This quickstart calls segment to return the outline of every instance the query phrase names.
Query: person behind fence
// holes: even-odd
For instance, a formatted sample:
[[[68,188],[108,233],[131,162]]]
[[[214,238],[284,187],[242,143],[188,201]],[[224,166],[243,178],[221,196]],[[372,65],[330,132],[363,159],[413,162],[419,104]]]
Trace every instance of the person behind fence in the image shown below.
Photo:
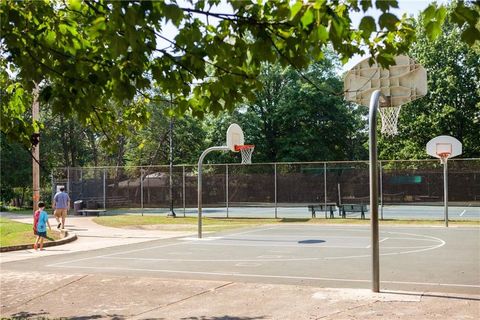
[[[68,209],[70,206],[70,199],[67,193],[64,191],[65,189],[64,187],[60,187],[60,191],[55,194],[52,207],[54,208],[54,215],[56,219],[58,224],[57,227],[59,229],[64,229],[65,227],[65,223],[66,217],[68,213]],[[60,219],[61,217],[61,221],[60,223]]]
[[[39,202],[38,205],[39,209],[37,211],[39,212],[38,217],[38,219],[34,228],[36,231],[37,236],[36,240],[34,244],[34,249],[36,250],[38,249],[43,250],[44,239],[48,238],[47,237],[47,232],[46,228],[48,224],[48,226],[51,231],[51,227],[48,220],[48,215],[46,211],[45,210],[45,203],[43,202]]]

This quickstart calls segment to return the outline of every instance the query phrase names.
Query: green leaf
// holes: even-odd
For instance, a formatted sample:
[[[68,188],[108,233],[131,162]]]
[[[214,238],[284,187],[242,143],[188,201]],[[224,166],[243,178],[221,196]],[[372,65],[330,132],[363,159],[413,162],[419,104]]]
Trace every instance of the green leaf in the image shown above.
[[[48,45],[52,45],[54,42],[56,38],[56,36],[55,32],[51,31],[48,31],[45,37],[45,40]]]
[[[171,20],[174,25],[178,27],[183,19],[183,14],[184,16],[183,10],[178,7],[178,5],[172,4],[166,4],[164,7],[164,13],[166,18]]]
[[[292,19],[296,16],[303,6],[303,2],[301,1],[297,1],[291,8],[290,20],[291,19]]]
[[[362,18],[361,21],[359,25],[359,29],[363,31],[363,34],[365,38],[369,38],[372,32],[376,31],[376,24],[374,18],[370,16],[366,16]]]
[[[382,11],[382,12],[386,12],[389,11],[390,8],[398,8],[398,1],[396,0],[377,0],[375,4],[376,4],[376,8]]]
[[[69,6],[72,10],[79,11],[81,8],[81,0],[69,0]]]
[[[470,25],[474,25],[478,22],[479,14],[474,8],[465,7],[463,3],[460,2],[455,8],[454,11],[453,16],[455,17],[454,22],[462,26],[464,22],[468,22]]]
[[[427,24],[426,29],[427,36],[431,41],[437,38],[441,33],[442,32],[440,24],[434,21],[431,21],[431,22]]]
[[[319,40],[323,42],[327,42],[329,35],[328,36],[328,31],[326,27],[322,25],[319,25],[317,28],[317,33]]]
[[[462,31],[461,39],[469,45],[472,46],[474,45],[476,41],[480,41],[480,31],[476,28],[473,26],[472,26],[468,28],[463,32]]]
[[[314,20],[314,13],[313,13],[311,8],[308,8],[306,12],[304,14],[301,19],[302,26],[305,28],[307,28]]]
[[[445,7],[441,7],[437,10],[436,15],[436,20],[441,23],[442,23],[442,25],[445,20],[447,13],[447,9]]]
[[[372,1],[370,0],[360,0],[362,9],[364,12],[368,10],[368,9],[372,7]]]
[[[392,31],[396,29],[396,23],[399,22],[399,19],[393,14],[386,12],[387,13],[383,13],[379,18],[379,24],[380,28],[384,28],[390,31]]]
[[[436,12],[436,6],[435,4],[431,4],[423,11],[421,15],[426,26],[434,17]]]
[[[63,36],[64,35],[67,33],[68,27],[68,26],[64,24],[60,24],[59,27],[60,32]]]

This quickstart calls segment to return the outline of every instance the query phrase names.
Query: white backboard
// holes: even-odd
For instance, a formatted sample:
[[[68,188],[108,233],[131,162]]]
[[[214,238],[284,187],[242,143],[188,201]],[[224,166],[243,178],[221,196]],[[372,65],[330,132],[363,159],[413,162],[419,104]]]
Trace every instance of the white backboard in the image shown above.
[[[232,123],[227,130],[226,139],[227,146],[231,151],[238,152],[238,150],[235,150],[235,146],[238,145],[244,145],[244,136],[243,132],[241,128],[238,124]]]
[[[387,69],[382,68],[377,64],[369,65],[369,58],[364,59],[349,71],[347,73],[344,79],[345,100],[356,102],[361,105],[368,106],[370,101],[370,97],[373,91],[380,89],[383,95],[390,98],[390,106],[399,106],[424,96],[427,92],[427,76],[426,71],[423,67],[408,56],[403,55],[395,57],[396,64],[391,66]]]
[[[429,155],[437,158],[441,158],[440,154],[445,153],[451,153],[447,158],[451,158],[462,154],[462,145],[460,141],[453,137],[445,135],[441,135],[443,136],[438,136],[432,139],[427,143],[426,147],[426,151]]]

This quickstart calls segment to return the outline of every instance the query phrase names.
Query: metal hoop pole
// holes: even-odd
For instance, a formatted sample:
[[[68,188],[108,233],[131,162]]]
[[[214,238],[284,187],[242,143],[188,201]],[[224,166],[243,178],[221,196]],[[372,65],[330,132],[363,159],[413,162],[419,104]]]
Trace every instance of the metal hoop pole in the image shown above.
[[[174,211],[173,187],[173,120],[174,119],[170,118],[169,131],[169,145],[170,149],[169,156],[169,189],[170,205],[169,212],[167,216],[175,218],[176,217],[176,213]],[[170,101],[172,101],[172,95],[170,95]]]
[[[103,209],[106,210],[106,170],[104,167],[103,172]]]
[[[376,129],[379,100],[382,94],[380,90],[375,90],[371,96],[369,110],[369,143],[370,177],[370,205],[371,227],[371,237],[372,259],[372,292],[380,292],[379,269],[379,241],[378,218],[378,170],[377,147],[377,134]]]
[[[444,211],[445,223],[445,227],[448,227],[448,162],[446,158],[443,162],[444,185]]]
[[[324,196],[325,212],[325,216],[327,216],[327,165],[325,161],[324,164]]]
[[[183,217],[187,216],[186,215],[186,202],[185,195],[186,197],[186,192],[185,187],[186,189],[185,182],[185,165],[183,165],[182,168],[183,168],[182,173],[182,187],[183,197],[182,195],[183,201]]]
[[[228,151],[229,149],[228,147],[224,146],[218,146],[216,147],[211,147],[204,150],[199,159],[198,164],[198,189],[197,187],[198,192],[197,196],[198,210],[198,238],[202,238],[202,169],[203,161],[205,157],[209,152],[214,151]]]
[[[274,214],[276,220],[278,217],[278,211],[277,194],[277,163],[275,163],[274,166],[274,193],[275,209]]]
[[[226,177],[226,187],[225,185],[226,191],[225,190],[226,197],[226,217],[229,218],[229,177],[228,164],[226,164],[226,173],[225,171]]]

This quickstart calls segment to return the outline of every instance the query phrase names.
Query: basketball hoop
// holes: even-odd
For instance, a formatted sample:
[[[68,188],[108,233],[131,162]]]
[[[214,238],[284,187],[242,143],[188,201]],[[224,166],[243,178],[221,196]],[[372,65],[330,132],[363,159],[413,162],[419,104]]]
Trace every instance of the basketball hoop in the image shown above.
[[[235,145],[235,151],[239,152],[240,150],[242,159],[241,164],[251,164],[251,159],[255,146],[253,145]]]
[[[439,153],[438,156],[439,157],[442,164],[445,164],[450,156],[451,156],[451,153],[449,152],[445,152],[443,153]]]
[[[364,59],[351,69],[347,73],[344,79],[345,99],[361,105],[368,106],[373,92],[380,90],[383,97],[387,99],[387,105],[380,104],[378,108],[382,121],[381,133],[386,135],[393,136],[398,134],[398,129],[397,124],[402,105],[404,105],[421,97],[426,95],[427,91],[427,81],[426,70],[419,64],[407,56],[402,55],[395,57],[395,64],[388,67],[388,69],[383,68],[376,63],[372,65],[369,58]]]
[[[382,124],[381,129],[381,133],[390,136],[394,136],[398,134],[398,126],[397,126],[400,110],[401,112],[402,104],[397,106],[390,106],[380,107],[379,112],[381,116],[381,122]]]

